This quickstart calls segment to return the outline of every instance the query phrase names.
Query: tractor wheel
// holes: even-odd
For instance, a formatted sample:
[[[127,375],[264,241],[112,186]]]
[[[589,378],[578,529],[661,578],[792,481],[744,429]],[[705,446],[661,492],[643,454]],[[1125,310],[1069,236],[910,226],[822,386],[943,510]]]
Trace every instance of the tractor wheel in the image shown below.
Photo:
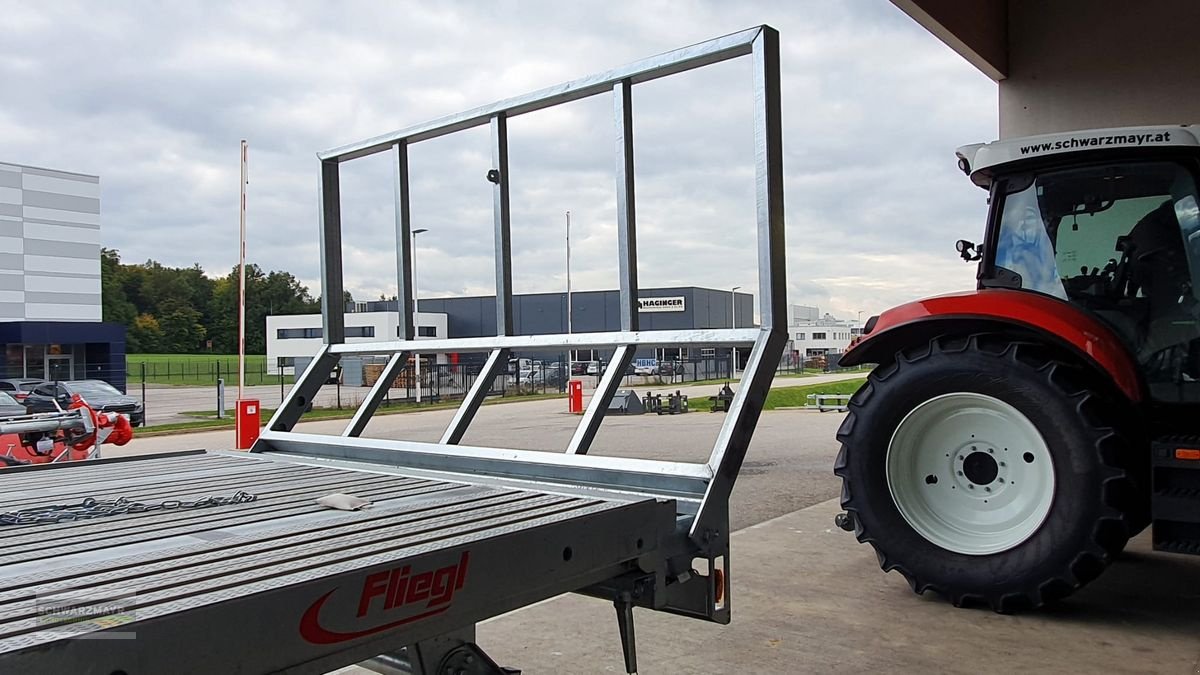
[[[1125,449],[1122,437],[1106,424],[1106,399],[1086,387],[1080,370],[1056,358],[1046,347],[987,334],[969,337],[938,338],[923,347],[898,354],[896,362],[878,367],[850,401],[848,414],[837,435],[842,445],[834,472],[843,479],[842,503],[859,541],[872,544],[884,571],[899,570],[918,595],[932,589],[958,606],[984,604],[1001,613],[1031,608],[1066,596],[1098,576],[1129,539],[1125,516],[1132,491],[1119,461]]]

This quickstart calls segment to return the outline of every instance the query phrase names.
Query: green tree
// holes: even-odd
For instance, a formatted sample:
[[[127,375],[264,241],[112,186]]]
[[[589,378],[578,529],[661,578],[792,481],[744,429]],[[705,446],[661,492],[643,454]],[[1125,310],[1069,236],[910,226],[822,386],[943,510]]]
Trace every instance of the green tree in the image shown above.
[[[202,350],[207,332],[202,322],[203,316],[201,312],[177,300],[170,300],[163,304],[161,316],[158,321],[162,336],[162,350],[166,353],[193,353]]]
[[[113,249],[101,248],[101,271],[102,317],[104,321],[122,324],[128,327],[132,325],[138,314],[137,309],[127,296],[122,283],[123,279],[123,266],[120,261],[119,251]]]
[[[128,351],[132,353],[161,353],[163,346],[163,332],[157,319],[152,315],[143,313],[137,316],[129,328],[127,335]]]

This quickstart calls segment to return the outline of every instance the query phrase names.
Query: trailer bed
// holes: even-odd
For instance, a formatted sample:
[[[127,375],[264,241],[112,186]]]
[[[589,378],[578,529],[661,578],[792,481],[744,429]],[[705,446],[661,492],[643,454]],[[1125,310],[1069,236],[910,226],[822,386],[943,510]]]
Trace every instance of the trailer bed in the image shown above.
[[[240,490],[256,495],[254,502],[135,513],[74,522],[0,526],[0,672],[45,673],[76,672],[324,672],[393,649],[402,630],[403,643],[413,643],[539,600],[606,580],[635,568],[673,524],[675,505],[668,500],[600,498],[408,476],[399,473],[307,464],[287,458],[201,452],[58,467],[0,475],[0,512],[122,496],[146,503],[230,495]],[[39,616],[46,607],[63,600],[112,611],[89,636],[128,639],[75,639],[74,627],[52,624],[60,615]],[[373,506],[357,512],[325,508],[314,501],[335,492],[369,499]]]

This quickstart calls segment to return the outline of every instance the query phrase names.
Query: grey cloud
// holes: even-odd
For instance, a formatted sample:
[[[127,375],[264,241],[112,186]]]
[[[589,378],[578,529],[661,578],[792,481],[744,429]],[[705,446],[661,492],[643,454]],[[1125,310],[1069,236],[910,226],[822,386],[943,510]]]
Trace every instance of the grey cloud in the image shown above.
[[[954,169],[953,146],[991,138],[996,125],[996,87],[884,0],[869,3],[458,3],[170,3],[0,3],[10,26],[0,43],[0,75],[9,93],[0,105],[0,159],[101,174],[105,245],[121,249],[126,258],[182,265],[199,262],[214,275],[229,269],[237,257],[237,140],[251,140],[250,258],[267,267],[292,270],[317,291],[315,151],[579,76],[765,21],[782,32],[790,299],[847,313],[971,285],[971,273],[953,256],[953,239],[978,235],[984,213],[983,196]],[[718,287],[755,285],[753,168],[749,62],[744,60],[635,88],[641,283],[694,283]],[[601,96],[564,109],[515,118],[511,126],[516,287],[522,291],[553,290],[564,286],[563,217],[572,211],[573,274],[578,288],[612,287],[616,278],[611,100]],[[490,163],[486,128],[413,147],[413,220],[431,231],[417,238],[422,295],[488,291],[492,286],[491,186],[482,178]],[[394,293],[394,231],[389,160],[381,155],[343,166],[347,285],[361,298]]]

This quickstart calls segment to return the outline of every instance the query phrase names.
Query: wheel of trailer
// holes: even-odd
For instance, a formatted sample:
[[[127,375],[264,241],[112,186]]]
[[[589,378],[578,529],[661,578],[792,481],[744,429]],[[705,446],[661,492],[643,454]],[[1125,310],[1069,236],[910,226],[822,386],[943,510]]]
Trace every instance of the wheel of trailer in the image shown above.
[[[842,444],[835,471],[843,480],[843,507],[852,517],[858,539],[874,546],[884,571],[899,570],[917,593],[933,590],[959,605],[981,603],[1001,612],[1033,607],[1064,597],[1096,577],[1128,540],[1125,516],[1130,491],[1126,475],[1117,462],[1124,450],[1122,437],[1106,424],[1108,399],[1088,387],[1082,372],[1043,346],[986,335],[967,338],[937,338],[924,347],[899,354],[895,363],[877,368],[853,398],[838,437]]]

